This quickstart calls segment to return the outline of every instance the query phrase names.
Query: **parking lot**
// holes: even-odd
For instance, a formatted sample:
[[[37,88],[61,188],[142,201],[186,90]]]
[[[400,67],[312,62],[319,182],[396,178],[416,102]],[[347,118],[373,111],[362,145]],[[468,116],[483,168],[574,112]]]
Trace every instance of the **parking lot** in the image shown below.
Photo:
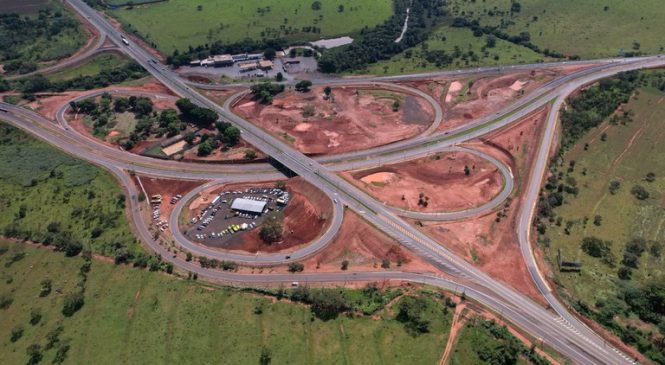
[[[262,188],[250,188],[242,191],[234,190],[224,191],[214,196],[211,202],[195,215],[188,223],[184,233],[190,240],[212,247],[228,248],[226,244],[233,238],[244,233],[258,228],[268,213],[272,211],[283,211],[291,198],[290,193],[281,189],[260,187]]]

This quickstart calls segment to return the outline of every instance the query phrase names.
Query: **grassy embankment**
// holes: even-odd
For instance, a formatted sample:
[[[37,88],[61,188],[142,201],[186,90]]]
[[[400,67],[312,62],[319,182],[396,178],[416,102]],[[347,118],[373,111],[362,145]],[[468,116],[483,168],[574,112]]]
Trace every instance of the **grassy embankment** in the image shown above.
[[[0,247],[11,247],[1,257],[0,273],[3,283],[0,293],[14,300],[2,313],[0,329],[0,363],[26,363],[26,348],[34,343],[42,346],[43,363],[50,363],[60,345],[44,351],[48,333],[61,326],[60,342],[68,341],[70,348],[66,356],[68,363],[193,363],[257,364],[263,347],[269,350],[272,363],[311,364],[350,363],[377,364],[436,364],[441,354],[449,333],[450,315],[437,295],[416,291],[414,295],[422,298],[428,304],[422,318],[430,322],[428,333],[415,334],[395,318],[395,313],[381,310],[373,317],[360,315],[352,316],[344,315],[325,321],[315,318],[307,306],[227,288],[211,287],[155,273],[93,260],[85,285],[85,304],[71,317],[62,316],[63,297],[75,290],[76,277],[83,260],[79,258],[66,258],[49,250],[18,246],[25,252],[25,257],[9,266],[5,265],[15,253],[17,245],[0,242]],[[38,297],[43,279],[52,279],[52,291],[47,297]],[[10,341],[11,331],[18,326],[24,329],[23,335],[15,342]],[[43,318],[35,325],[29,324],[32,309],[37,309]],[[360,290],[345,291],[347,297],[361,297]]]
[[[453,0],[448,7],[452,16],[461,16],[478,21],[482,26],[500,26],[503,22],[502,30],[511,35],[517,35],[525,31],[529,33],[531,42],[543,49],[548,49],[560,52],[566,55],[578,55],[583,58],[592,58],[616,56],[622,51],[635,51],[654,54],[661,52],[665,42],[661,36],[665,31],[665,24],[661,21],[665,15],[665,8],[660,0],[642,0],[637,7],[635,3],[620,0],[586,1],[563,0],[554,2],[545,0],[522,0],[516,1],[504,0],[492,2]],[[511,11],[511,7],[518,10],[514,3],[519,4],[519,11]]]
[[[457,335],[454,346],[450,354],[448,365],[463,365],[472,364],[476,365],[507,364],[528,365],[549,364],[549,362],[524,345],[504,327],[492,321],[485,320],[481,317],[471,317]]]
[[[124,194],[110,174],[85,162],[73,158],[9,125],[0,124],[0,201],[3,208],[0,217],[0,227],[3,235],[36,241],[42,241],[59,237],[65,237],[81,244],[84,249],[89,249],[97,253],[113,256],[119,251],[126,250],[132,253],[140,253],[141,249],[129,227],[125,214],[125,199]]]
[[[665,261],[662,251],[665,234],[665,170],[662,117],[665,113],[665,94],[651,84],[662,85],[662,74],[660,81],[649,79],[638,88],[629,102],[621,107],[615,118],[607,118],[598,126],[581,135],[577,141],[563,156],[557,169],[561,174],[563,205],[553,208],[551,218],[545,222],[546,234],[541,236],[562,294],[576,309],[609,327],[623,339],[656,361],[665,361],[661,340],[665,324],[657,317],[664,315],[661,304],[665,297],[661,292]],[[559,249],[565,261],[577,261],[583,264],[580,272],[562,272],[557,269],[557,256]],[[578,193],[567,193],[574,186]],[[598,111],[588,109],[589,116]],[[640,194],[644,191],[648,192],[648,198]]]
[[[155,43],[160,51],[170,55],[175,50],[186,51],[188,47],[212,43],[217,40],[227,43],[239,42],[246,38],[258,39],[285,38],[292,41],[306,41],[352,34],[359,32],[364,26],[371,27],[379,24],[392,15],[392,0],[379,0],[368,2],[360,2],[349,0],[342,0],[335,2],[319,1],[320,9],[314,10],[313,2],[304,2],[297,0],[289,0],[277,2],[267,2],[263,0],[237,1],[202,0],[194,3],[186,0],[173,0],[162,3],[118,9],[109,13],[126,25],[130,25],[146,39]],[[317,27],[317,32],[305,31],[306,27]],[[162,20],[169,19],[168,23]]]

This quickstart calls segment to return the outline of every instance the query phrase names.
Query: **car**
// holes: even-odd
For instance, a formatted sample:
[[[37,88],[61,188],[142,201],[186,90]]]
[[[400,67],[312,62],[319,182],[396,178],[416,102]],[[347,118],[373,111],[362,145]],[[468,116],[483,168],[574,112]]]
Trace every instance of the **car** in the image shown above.
[[[289,255],[288,255],[284,257],[286,258],[284,259],[288,260],[292,257]]]

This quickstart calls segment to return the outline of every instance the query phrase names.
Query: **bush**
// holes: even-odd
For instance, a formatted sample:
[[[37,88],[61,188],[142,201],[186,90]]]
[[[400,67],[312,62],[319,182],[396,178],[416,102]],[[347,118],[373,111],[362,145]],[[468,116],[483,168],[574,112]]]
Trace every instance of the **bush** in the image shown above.
[[[632,194],[639,200],[644,200],[648,199],[650,195],[648,191],[643,187],[639,185],[635,185],[631,190],[631,194]]]
[[[82,292],[77,291],[67,295],[64,300],[63,308],[61,313],[67,317],[70,317],[79,310],[81,309],[84,304],[84,296]]]
[[[425,299],[420,297],[406,296],[399,302],[398,309],[399,311],[396,317],[397,320],[403,323],[407,328],[415,333],[425,333],[429,332],[429,328],[430,322],[424,318],[424,313],[427,307],[427,303]]]
[[[304,269],[304,264],[295,262],[293,262],[288,264],[288,271],[294,273],[298,272],[302,272]]]
[[[5,293],[1,294],[0,295],[0,309],[7,309],[13,302],[13,298],[12,298],[7,294],[3,294]]]
[[[260,238],[267,243],[274,243],[280,241],[282,237],[283,228],[281,220],[281,216],[277,214],[270,214],[266,219],[259,233]]]
[[[11,342],[15,342],[22,337],[24,332],[24,328],[20,325],[16,325],[11,331],[10,340]]]
[[[324,321],[336,318],[341,313],[349,309],[350,308],[341,292],[337,290],[315,290],[311,296],[311,310],[316,317]]]

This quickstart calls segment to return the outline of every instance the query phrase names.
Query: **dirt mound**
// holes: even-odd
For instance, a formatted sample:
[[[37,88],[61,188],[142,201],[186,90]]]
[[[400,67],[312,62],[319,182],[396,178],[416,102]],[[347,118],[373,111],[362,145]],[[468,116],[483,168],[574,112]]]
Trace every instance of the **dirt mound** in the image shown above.
[[[236,113],[289,142],[302,152],[310,154],[329,154],[355,151],[387,144],[415,136],[425,130],[432,121],[433,113],[431,106],[422,98],[391,90],[350,87],[334,88],[330,97],[326,98],[322,87],[314,87],[310,93],[287,91],[276,96],[271,105],[263,105],[252,101],[250,95],[239,101],[233,109]],[[399,106],[394,110],[395,105]]]
[[[439,155],[368,170],[360,171],[344,175],[355,184],[364,189],[377,199],[390,205],[404,209],[425,212],[455,211],[475,207],[487,202],[499,193],[502,187],[502,178],[497,168],[488,161],[471,154],[459,152]],[[421,200],[426,200],[428,204],[418,204]],[[469,168],[469,174],[465,174],[465,167]]]

